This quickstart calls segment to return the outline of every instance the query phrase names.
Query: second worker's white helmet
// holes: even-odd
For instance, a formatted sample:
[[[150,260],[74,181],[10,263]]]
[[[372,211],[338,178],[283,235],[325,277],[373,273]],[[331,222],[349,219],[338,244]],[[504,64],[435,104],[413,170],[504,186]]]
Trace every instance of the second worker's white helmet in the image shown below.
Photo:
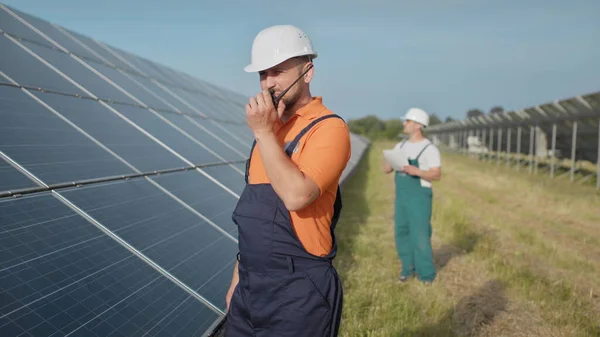
[[[429,116],[424,110],[417,108],[412,108],[407,111],[407,112],[404,117],[404,120],[411,120],[421,124],[426,127],[428,126],[429,122]]]

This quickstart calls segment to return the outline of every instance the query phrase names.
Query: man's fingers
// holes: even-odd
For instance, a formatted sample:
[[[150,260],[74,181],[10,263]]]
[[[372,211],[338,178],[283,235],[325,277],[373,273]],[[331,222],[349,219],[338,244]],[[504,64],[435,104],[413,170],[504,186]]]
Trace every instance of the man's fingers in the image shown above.
[[[277,107],[277,112],[279,117],[281,118],[282,115],[285,110],[286,106],[284,102],[284,100],[280,100]]]
[[[256,98],[257,97],[250,97],[249,102],[249,106],[251,110],[254,110],[258,105]]]
[[[264,106],[268,108],[271,108],[273,105],[272,97],[269,91],[265,89],[261,92],[261,96],[265,104]]]
[[[266,104],[264,97],[264,91],[263,91],[255,97],[256,101],[257,101],[258,107],[266,107],[267,102]]]

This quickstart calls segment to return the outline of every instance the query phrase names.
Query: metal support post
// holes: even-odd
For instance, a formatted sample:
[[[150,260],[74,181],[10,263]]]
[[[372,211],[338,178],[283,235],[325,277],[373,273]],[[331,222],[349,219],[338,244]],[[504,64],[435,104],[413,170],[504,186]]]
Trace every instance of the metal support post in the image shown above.
[[[551,178],[554,178],[555,170],[555,163],[556,153],[555,155],[556,147],[556,142],[557,124],[555,123],[553,124],[552,133],[552,146],[551,167],[550,174]]]
[[[534,155],[534,174],[536,174],[538,173],[539,163],[539,159],[540,157],[538,151],[538,132],[541,133],[540,130],[539,125],[536,125],[535,130],[535,145],[534,150],[535,148]]]
[[[534,132],[535,134],[534,127],[532,126],[530,126],[530,133],[529,160],[529,172],[530,174],[533,173],[533,154],[534,136]]]
[[[572,139],[571,160],[571,165],[570,180],[572,181],[574,180],[575,166],[576,150],[577,130],[577,121],[574,121],[573,124]]]
[[[481,140],[483,149],[486,151],[483,155],[483,158],[487,159],[488,154],[489,150],[488,146],[487,145],[486,133],[487,129],[483,129],[482,132],[482,138]]]
[[[507,167],[510,167],[510,163],[511,145],[511,128],[507,128],[507,139],[506,158],[506,163]]]
[[[490,156],[488,156],[488,161],[491,161],[492,156],[491,152],[493,151],[493,139],[494,129],[492,128],[490,128],[490,146],[489,148],[490,152]]]
[[[517,171],[521,170],[520,169],[521,147],[521,137],[522,129],[520,125],[517,130]]]
[[[467,131],[465,131],[465,154],[468,155],[469,153],[469,135],[471,134],[471,130]]]
[[[498,141],[497,148],[497,152],[496,161],[498,167],[500,163],[500,161],[501,146],[502,136],[502,129],[499,128],[498,131],[498,137],[497,141]]]

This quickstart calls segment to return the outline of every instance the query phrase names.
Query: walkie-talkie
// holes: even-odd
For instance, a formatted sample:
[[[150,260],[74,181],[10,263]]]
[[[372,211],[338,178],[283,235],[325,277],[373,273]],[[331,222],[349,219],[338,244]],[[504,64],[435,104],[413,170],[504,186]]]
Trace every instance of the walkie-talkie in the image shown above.
[[[276,97],[274,93],[275,92],[273,88],[269,89],[275,108],[277,108],[279,102],[282,98],[291,88],[294,85],[313,67],[312,63],[308,68],[308,69],[303,72],[289,87],[282,91],[280,95]]]

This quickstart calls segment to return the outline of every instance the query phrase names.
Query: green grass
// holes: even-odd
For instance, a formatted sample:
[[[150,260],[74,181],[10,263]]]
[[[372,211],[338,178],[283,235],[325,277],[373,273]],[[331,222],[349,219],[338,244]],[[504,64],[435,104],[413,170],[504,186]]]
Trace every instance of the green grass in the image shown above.
[[[580,186],[561,187],[549,184],[543,179],[537,180],[525,172],[517,173],[452,154],[444,154],[443,181],[434,183],[434,208],[432,220],[434,232],[434,253],[439,277],[433,285],[425,286],[414,280],[401,285],[396,281],[400,268],[393,237],[393,180],[381,172],[382,157],[381,150],[393,146],[388,142],[375,142],[366,154],[356,171],[343,188],[344,206],[341,219],[336,232],[340,246],[336,266],[343,280],[345,295],[341,336],[492,336],[501,331],[504,335],[521,336],[541,336],[551,334],[581,336],[600,336],[600,302],[594,292],[600,292],[595,280],[599,279],[600,262],[579,254],[571,253],[570,248],[578,248],[586,252],[595,250],[600,234],[589,230],[598,215],[588,208],[594,202],[580,196],[595,194]],[[544,219],[556,217],[568,210],[579,210],[571,215],[573,229],[587,234],[587,242],[576,247],[574,238],[562,234],[569,226],[553,222],[546,231]],[[536,209],[517,206],[533,195],[541,197],[533,205]],[[563,210],[565,199],[569,209]]]

